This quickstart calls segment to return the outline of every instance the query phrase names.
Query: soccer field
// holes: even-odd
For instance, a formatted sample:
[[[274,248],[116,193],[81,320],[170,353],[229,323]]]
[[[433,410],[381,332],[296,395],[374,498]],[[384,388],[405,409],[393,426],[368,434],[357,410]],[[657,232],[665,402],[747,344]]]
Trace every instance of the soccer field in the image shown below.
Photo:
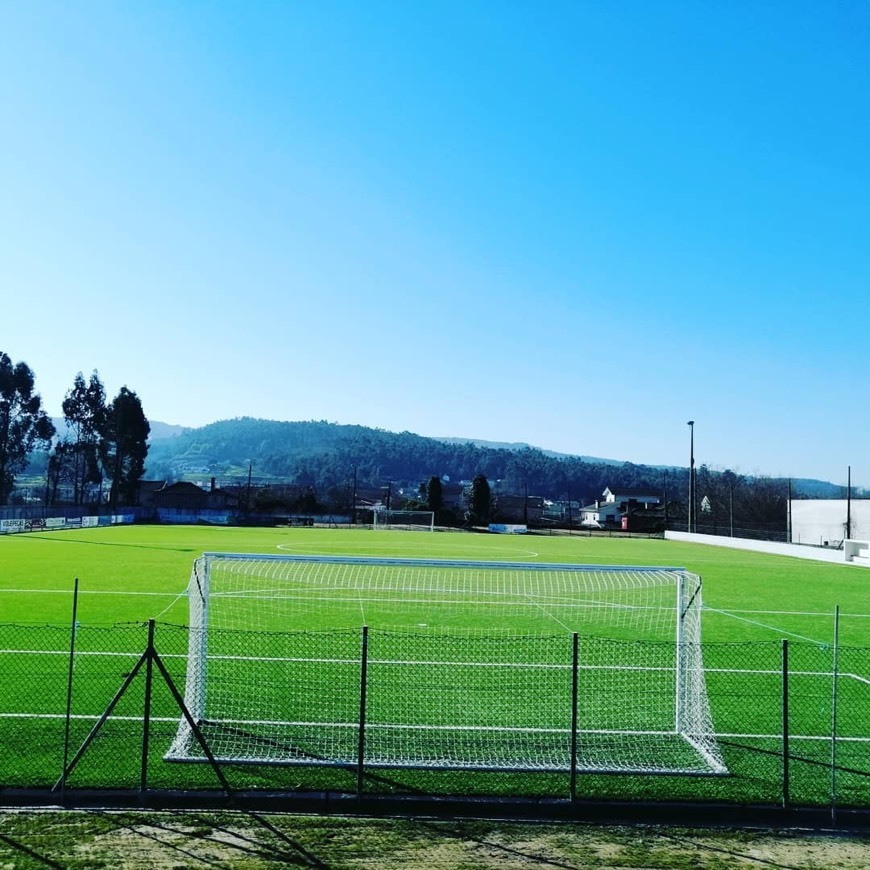
[[[770,640],[786,637],[821,644],[832,643],[835,607],[840,607],[840,643],[846,646],[870,646],[870,572],[860,568],[656,539],[480,535],[451,533],[377,532],[366,529],[257,529],[205,527],[126,526],[0,536],[0,605],[4,622],[69,624],[74,578],[80,579],[79,622],[97,625],[152,619],[186,624],[188,616],[184,596],[193,561],[204,552],[358,556],[617,565],[680,566],[703,577],[704,642]]]
[[[397,531],[134,526],[0,537],[0,604],[3,624],[0,723],[9,749],[0,782],[42,786],[56,770],[67,690],[73,582],[78,579],[74,712],[67,750],[79,745],[145,647],[144,622],[158,621],[157,645],[182,693],[189,678],[186,633],[189,616],[186,589],[194,560],[204,552],[453,560],[528,564],[681,566],[703,578],[702,638],[713,725],[731,776],[708,786],[687,785],[684,779],[600,776],[583,778],[580,789],[591,796],[677,795],[777,800],[782,789],[782,640],[790,642],[790,792],[797,802],[826,803],[834,788],[839,801],[869,804],[870,626],[866,569],[654,539],[418,533]],[[464,669],[429,667],[411,672],[397,666],[410,655],[404,638],[372,636],[374,658],[391,665],[369,675],[378,690],[370,700],[367,757],[388,766],[416,754],[438,760],[492,753],[494,769],[509,766],[509,757],[523,757],[523,779],[452,773],[451,785],[421,783],[422,774],[408,775],[395,788],[558,792],[565,782],[543,775],[560,767],[551,758],[570,747],[570,623],[562,618],[528,621],[536,607],[499,613],[477,594],[433,602],[399,593],[390,597],[391,620],[407,608],[406,626],[420,628],[428,662],[461,661]],[[319,749],[298,761],[343,767],[356,750],[359,691],[359,627],[379,622],[377,597],[355,595],[350,607],[326,596],[302,602],[291,623],[255,626],[272,636],[282,632],[280,662],[294,661],[295,695],[308,708],[287,713],[297,747],[299,730]],[[69,782],[129,781],[136,775],[111,755],[128,740],[121,724],[141,721],[142,689],[132,687]],[[161,698],[155,716],[153,782],[166,785],[209,780],[199,766],[161,762],[180,721],[171,699]],[[623,750],[599,746],[603,734],[631,729],[633,693],[673,695],[673,687],[655,688],[653,676],[662,667],[640,667],[641,682],[628,683],[607,727],[586,734],[580,748],[590,757]],[[208,691],[239,699],[238,720],[246,723],[246,660],[266,660],[265,647],[249,644],[241,663],[210,682]],[[485,663],[500,662],[500,682],[484,681],[481,644],[513,643],[512,651],[487,649]],[[325,772],[296,772],[290,778],[297,788],[334,782]],[[287,783],[288,775],[253,767],[244,782]],[[587,681],[581,691],[580,708],[614,690]],[[27,750],[35,731],[52,747],[50,761]],[[312,723],[328,724],[329,741],[312,737]],[[654,742],[630,751],[662,756],[664,748]],[[533,633],[536,646],[517,650],[516,637]],[[430,743],[405,752],[423,734]],[[412,699],[437,697],[435,708]],[[263,741],[244,727],[241,739]],[[839,608],[838,641],[835,647],[835,609]],[[337,697],[341,715],[325,701]],[[476,708],[467,708],[476,685]],[[439,747],[449,730],[450,748]]]

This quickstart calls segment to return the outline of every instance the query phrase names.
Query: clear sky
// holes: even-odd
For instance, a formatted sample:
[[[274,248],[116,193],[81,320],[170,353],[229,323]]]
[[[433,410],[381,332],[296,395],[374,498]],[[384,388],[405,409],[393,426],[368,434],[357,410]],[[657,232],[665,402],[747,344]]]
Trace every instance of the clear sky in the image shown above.
[[[870,4],[862,0],[718,2],[467,0],[53,2],[0,0],[0,349],[32,366],[47,410],[56,416],[77,372],[98,371],[111,396],[124,384],[137,392],[149,419],[192,426],[238,416],[364,424],[389,430],[528,443],[555,450],[654,464],[688,465],[690,419],[695,420],[695,460],[742,473],[815,477],[870,487]]]

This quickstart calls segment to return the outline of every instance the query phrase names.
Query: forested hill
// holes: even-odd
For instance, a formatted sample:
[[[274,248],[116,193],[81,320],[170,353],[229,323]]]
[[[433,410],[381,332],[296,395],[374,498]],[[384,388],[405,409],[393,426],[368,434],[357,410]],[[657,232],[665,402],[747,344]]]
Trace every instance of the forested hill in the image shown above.
[[[557,498],[567,497],[586,502],[598,498],[606,487],[646,487],[662,492],[667,474],[660,468],[571,456],[552,455],[535,448],[488,447],[468,442],[444,441],[407,432],[395,433],[366,427],[323,422],[281,422],[249,418],[220,421],[172,437],[153,439],[146,464],[147,479],[200,479],[213,476],[222,484],[247,477],[249,466],[255,482],[282,481],[314,486],[320,492],[347,485],[355,470],[359,485],[377,487],[392,481],[395,486],[415,488],[435,474],[455,482],[470,479],[481,472],[502,491]],[[668,469],[668,487],[681,492],[687,480],[687,469]]]
[[[469,480],[480,472],[504,491],[558,497],[568,495],[581,500],[598,498],[605,487],[621,486],[662,488],[664,471],[639,465],[586,461],[579,457],[556,457],[534,447],[509,448],[480,446],[469,442],[450,442],[406,432],[396,433],[366,427],[322,422],[280,422],[246,418],[218,422],[166,439],[153,440],[145,469],[148,479],[213,476],[222,481],[246,477],[250,462],[252,475],[257,481],[278,480],[311,485],[322,491],[347,484],[355,467],[360,486],[381,486],[392,480],[396,486],[416,487],[435,474],[453,481]]]

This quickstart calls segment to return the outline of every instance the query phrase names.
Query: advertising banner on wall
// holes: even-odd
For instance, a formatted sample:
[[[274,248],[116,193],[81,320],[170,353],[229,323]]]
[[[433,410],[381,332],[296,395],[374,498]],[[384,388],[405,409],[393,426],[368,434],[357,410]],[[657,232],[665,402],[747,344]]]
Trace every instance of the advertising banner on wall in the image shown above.
[[[11,534],[26,531],[26,521],[21,519],[8,519],[4,520],[0,520],[0,532],[7,534]]]
[[[513,524],[491,523],[489,525],[489,531],[494,533],[507,534],[523,534],[527,533],[527,526],[523,524]]]

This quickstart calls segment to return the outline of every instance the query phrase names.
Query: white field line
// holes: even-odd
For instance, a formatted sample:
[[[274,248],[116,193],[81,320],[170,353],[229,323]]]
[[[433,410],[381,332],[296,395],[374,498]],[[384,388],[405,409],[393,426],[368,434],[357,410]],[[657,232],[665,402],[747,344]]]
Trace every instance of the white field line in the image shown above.
[[[473,661],[393,659],[380,659],[370,658],[367,664],[394,666],[428,666],[451,667],[562,670],[571,670],[571,663]],[[285,664],[330,664],[358,666],[360,662],[359,658],[273,656],[214,655],[208,657],[213,660],[247,662],[263,662]],[[580,670],[595,671],[620,671],[671,672],[674,668],[665,666],[589,664],[581,661],[578,666]],[[717,674],[751,676],[780,676],[782,672],[778,669],[767,669],[763,670],[707,667],[703,671],[708,674]],[[69,650],[24,649],[0,648],[0,655],[46,655],[69,657]],[[126,652],[100,651],[76,651],[75,657],[113,657],[132,658],[141,656],[141,650]],[[829,679],[833,676],[832,672],[789,670],[789,676],[819,677]],[[870,686],[870,678],[854,673],[840,672],[838,677],[851,679]],[[161,657],[167,659],[188,659],[187,653],[162,653]]]
[[[781,669],[758,670],[744,669],[718,668],[705,668],[704,672],[708,674],[716,673],[721,674],[746,675],[753,676],[775,676],[780,677],[782,673]],[[833,673],[824,671],[805,671],[789,670],[788,677],[799,676],[820,677],[828,679],[833,678]],[[865,684],[870,685],[870,679],[857,674],[845,672],[839,672],[838,678],[849,678]]]
[[[728,611],[721,610],[705,605],[701,608],[705,611],[718,612],[728,615],[735,614],[778,615],[789,615],[832,618],[834,614],[830,611],[809,611],[787,610],[762,610],[740,609],[732,609]],[[841,613],[841,618],[845,617],[852,618],[870,618],[870,614],[856,613]]]
[[[136,596],[169,597],[167,596],[179,597],[178,591],[167,592],[128,591],[114,590],[96,590],[80,589],[79,595],[107,595]],[[36,589],[20,588],[10,588],[0,587],[0,594],[4,593],[47,594],[72,594],[72,589],[68,588],[60,589],[50,589],[40,588]]]
[[[451,725],[392,723],[367,723],[367,728],[386,730],[411,731],[459,731],[569,734],[570,728],[487,725]],[[207,724],[226,725],[288,727],[314,727],[324,729],[359,729],[358,722],[330,722],[299,720],[223,719]],[[581,729],[581,734],[639,737],[650,736],[673,737],[675,732],[668,730],[588,729]],[[0,713],[0,719],[28,719],[65,720],[65,713]],[[716,738],[781,739],[782,735],[778,733],[760,733],[716,732]],[[831,741],[830,735],[803,735],[789,734],[790,739],[822,742]],[[870,743],[870,737],[838,736],[837,742]],[[88,714],[71,714],[70,718],[76,720],[98,720],[103,713]],[[141,716],[118,715],[110,717],[117,721],[141,722]],[[174,723],[180,721],[178,716],[168,717],[152,717],[151,721],[163,723]]]
[[[765,734],[720,732],[716,732],[714,737],[729,739],[757,739],[782,740],[782,733],[777,733]],[[797,740],[811,742],[825,742],[830,743],[832,739],[831,735],[798,735],[789,733],[789,740]],[[847,743],[866,744],[870,743],[870,737],[862,737],[854,736],[850,737],[837,735],[836,739],[837,743]]]
[[[95,651],[75,650],[75,658],[84,657],[108,657],[139,658],[143,652],[140,648],[136,650],[127,652],[119,651]],[[60,656],[68,658],[70,653],[69,649],[65,650],[31,649],[10,649],[0,649],[0,655],[37,655]],[[188,659],[187,654],[179,653],[161,653],[161,658],[168,659],[176,658],[181,659]]]
[[[411,666],[425,666],[484,668],[571,670],[572,663],[467,661],[435,660],[401,660],[368,658],[368,665]],[[231,655],[209,655],[210,660],[262,663],[295,664],[329,664],[359,666],[360,658],[312,657],[279,657]],[[674,668],[663,666],[613,665],[581,664],[579,670],[666,672],[672,672]],[[67,650],[0,649],[0,654],[70,656]],[[137,658],[142,652],[118,652],[76,651],[76,656]],[[188,655],[184,653],[161,653],[161,659],[187,659]]]
[[[818,645],[826,645],[824,641],[791,632],[769,624],[738,615],[737,611],[729,611],[713,608],[705,608],[706,611],[726,616],[760,627],[785,635],[809,642]]]
[[[540,663],[435,660],[397,660],[368,658],[368,665],[377,665],[426,667],[430,666],[451,667],[525,669],[539,669],[570,670],[572,666],[570,662],[566,663]],[[271,662],[278,663],[344,664],[359,667],[360,659],[289,657],[257,657],[221,655],[208,656],[212,660]],[[578,666],[580,670],[597,671],[618,671],[673,672],[673,667],[658,666],[604,665],[585,664],[581,662]]]
[[[474,553],[506,553],[517,558],[536,558],[541,554],[530,550],[516,550],[506,547],[461,544],[453,540],[443,542],[451,552],[457,550],[465,550]],[[433,549],[440,549],[441,540],[436,539],[436,543],[432,544],[415,543],[406,545],[396,546],[396,550],[426,554]],[[283,551],[308,553],[310,549],[310,544],[276,544],[276,549]],[[318,541],[318,548],[325,550],[345,551],[350,549],[347,544]],[[382,550],[382,544],[354,544],[351,550],[355,552],[359,550]],[[338,556],[346,554],[339,551]],[[310,532],[305,536],[308,538]]]
[[[517,591],[495,591],[476,590],[475,594],[502,597],[502,601],[471,599],[459,589],[445,591],[444,596],[455,595],[459,597],[414,597],[414,593],[432,593],[430,588],[406,588],[381,597],[366,597],[352,594],[360,590],[343,586],[321,588],[321,592],[345,593],[347,597],[341,598],[327,594],[290,594],[279,589],[249,590],[210,593],[212,598],[244,598],[248,600],[287,601],[320,605],[325,602],[332,606],[340,605],[353,606],[358,602],[398,605],[404,607],[410,605],[426,605],[472,607],[476,606],[487,607],[497,606],[537,608],[543,605],[568,609],[597,611],[604,608],[633,611],[653,611],[673,613],[674,607],[659,605],[635,605],[618,602],[590,600],[578,601],[566,596],[556,596],[538,595],[536,599],[525,593]]]
[[[571,631],[571,628],[554,614],[550,613],[548,609],[550,605],[549,602],[546,608],[542,602],[534,600],[531,596],[527,596],[529,604],[539,608],[547,618],[553,620],[567,631]],[[556,605],[557,607],[563,605]]]
[[[65,720],[66,713],[0,713],[0,719],[32,719]],[[104,711],[98,713],[88,714],[70,714],[70,719],[76,720],[95,721],[101,718]],[[113,714],[110,718],[114,720],[141,723],[143,719],[142,715],[137,716]],[[167,717],[159,717],[151,716],[149,721],[164,723],[179,723],[179,716]]]
[[[557,728],[485,725],[454,725],[367,723],[366,727],[376,730],[411,731],[448,731],[570,734],[570,728]],[[326,722],[306,721],[225,719],[209,724],[222,725],[247,726],[293,727],[359,730],[358,722]],[[675,737],[674,731],[593,729],[581,729],[580,735],[597,735],[627,737]],[[65,720],[65,713],[0,713],[0,719],[22,719]],[[716,732],[715,738],[741,739],[760,739],[781,740],[782,734]],[[813,742],[830,742],[830,735],[804,735],[790,734],[789,739]],[[837,736],[837,742],[861,744],[870,743],[870,737],[857,737]],[[75,720],[96,721],[103,713],[89,714],[71,714],[70,718]],[[112,720],[138,723],[142,721],[141,716],[113,715]],[[153,717],[150,721],[170,724],[179,722],[179,717]]]

